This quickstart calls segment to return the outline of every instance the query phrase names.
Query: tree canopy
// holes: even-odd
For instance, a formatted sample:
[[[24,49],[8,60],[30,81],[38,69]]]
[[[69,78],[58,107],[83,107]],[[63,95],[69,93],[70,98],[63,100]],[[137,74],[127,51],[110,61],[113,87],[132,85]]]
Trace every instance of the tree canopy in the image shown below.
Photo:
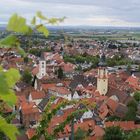
[[[124,140],[125,139],[125,135],[122,129],[119,128],[121,127],[116,127],[112,126],[114,127],[109,127],[105,129],[105,135],[103,136],[103,140]]]

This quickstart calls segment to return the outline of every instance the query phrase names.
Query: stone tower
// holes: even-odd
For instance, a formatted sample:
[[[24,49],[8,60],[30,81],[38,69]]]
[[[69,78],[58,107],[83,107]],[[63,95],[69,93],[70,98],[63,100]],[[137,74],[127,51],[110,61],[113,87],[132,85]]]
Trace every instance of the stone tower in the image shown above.
[[[105,56],[106,55],[102,54],[100,59],[98,71],[97,84],[97,89],[100,93],[102,95],[106,95],[108,91],[108,72],[106,66],[105,60]]]

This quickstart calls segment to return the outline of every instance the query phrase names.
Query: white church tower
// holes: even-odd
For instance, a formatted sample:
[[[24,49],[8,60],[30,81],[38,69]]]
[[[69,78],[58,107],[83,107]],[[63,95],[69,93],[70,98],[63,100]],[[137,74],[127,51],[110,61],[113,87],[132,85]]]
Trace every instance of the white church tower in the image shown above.
[[[44,78],[42,77],[46,76],[46,63],[45,59],[41,58],[41,60],[39,60],[39,72],[37,76],[39,79]]]
[[[108,72],[106,66],[105,60],[105,56],[103,53],[100,59],[98,71],[97,84],[97,89],[100,93],[102,95],[106,95],[108,91]]]

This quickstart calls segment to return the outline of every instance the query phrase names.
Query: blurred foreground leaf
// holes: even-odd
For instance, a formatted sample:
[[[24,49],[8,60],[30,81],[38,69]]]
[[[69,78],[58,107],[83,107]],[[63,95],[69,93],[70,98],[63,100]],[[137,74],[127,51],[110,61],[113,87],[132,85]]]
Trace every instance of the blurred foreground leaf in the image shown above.
[[[30,33],[32,29],[26,24],[26,19],[16,14],[12,15],[12,16],[9,21],[8,23],[7,30],[9,31],[13,31],[19,33],[29,34]]]
[[[0,117],[0,132],[2,132],[11,140],[16,140],[16,135],[18,134],[18,130],[17,129],[14,125],[10,124],[8,124],[4,118]],[[1,139],[2,139],[2,138],[1,137]]]

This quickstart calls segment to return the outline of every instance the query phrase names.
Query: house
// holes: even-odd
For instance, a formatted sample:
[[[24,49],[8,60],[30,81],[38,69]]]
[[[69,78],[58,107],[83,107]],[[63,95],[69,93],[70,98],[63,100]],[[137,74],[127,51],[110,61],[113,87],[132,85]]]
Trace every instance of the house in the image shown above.
[[[75,75],[72,80],[69,86],[74,92],[75,90],[76,89],[78,85],[82,85],[83,87],[87,87],[88,85],[92,83],[94,85],[96,85],[96,78],[94,77],[89,77],[79,74],[77,75]]]
[[[110,98],[109,98],[106,103],[106,105],[107,105],[109,109],[109,113],[110,115],[114,115],[121,118],[124,118],[128,110],[128,108],[125,104],[119,103],[116,101]]]
[[[53,87],[52,87],[48,89],[48,93],[58,97],[62,97],[62,98],[70,100],[72,99],[71,91],[65,87],[57,86]]]
[[[126,83],[128,83],[130,87],[131,87],[136,90],[140,90],[140,79],[133,74],[132,76],[128,77],[128,80],[127,78]]]
[[[47,93],[55,96],[60,97],[61,97],[65,99],[71,100],[72,99],[72,95],[70,90],[61,83],[56,83],[58,84],[42,84],[42,89],[43,89],[47,92],[49,92]]]
[[[93,116],[93,112],[90,110],[87,111],[82,115],[81,120],[92,119]]]
[[[63,62],[59,64],[59,67],[61,67],[64,73],[67,78],[72,78],[74,73],[75,73],[75,71],[76,65],[75,65],[71,63],[65,63]]]
[[[106,118],[109,112],[109,110],[106,104],[104,103],[99,107],[98,114],[99,112],[99,117],[103,120]]]
[[[39,122],[40,118],[40,114],[41,112],[40,111],[34,102],[23,102],[21,103],[20,112],[20,120],[22,124],[26,127],[27,127],[35,125]]]
[[[101,138],[104,134],[104,132],[103,128],[99,127],[101,126],[96,126],[94,121],[90,119],[91,120],[87,120],[79,123],[74,123],[74,132],[76,133],[79,128],[87,132],[89,132],[89,136],[88,134],[87,138],[88,139],[92,140]],[[69,138],[71,134],[71,129],[70,125],[66,125],[65,129],[64,127],[64,132],[58,134],[58,135],[57,139],[60,140],[67,139],[65,140],[70,140],[70,138]]]
[[[35,102],[36,106],[37,105],[45,98],[45,93],[42,91],[32,91],[29,96],[29,101],[31,102]]]

